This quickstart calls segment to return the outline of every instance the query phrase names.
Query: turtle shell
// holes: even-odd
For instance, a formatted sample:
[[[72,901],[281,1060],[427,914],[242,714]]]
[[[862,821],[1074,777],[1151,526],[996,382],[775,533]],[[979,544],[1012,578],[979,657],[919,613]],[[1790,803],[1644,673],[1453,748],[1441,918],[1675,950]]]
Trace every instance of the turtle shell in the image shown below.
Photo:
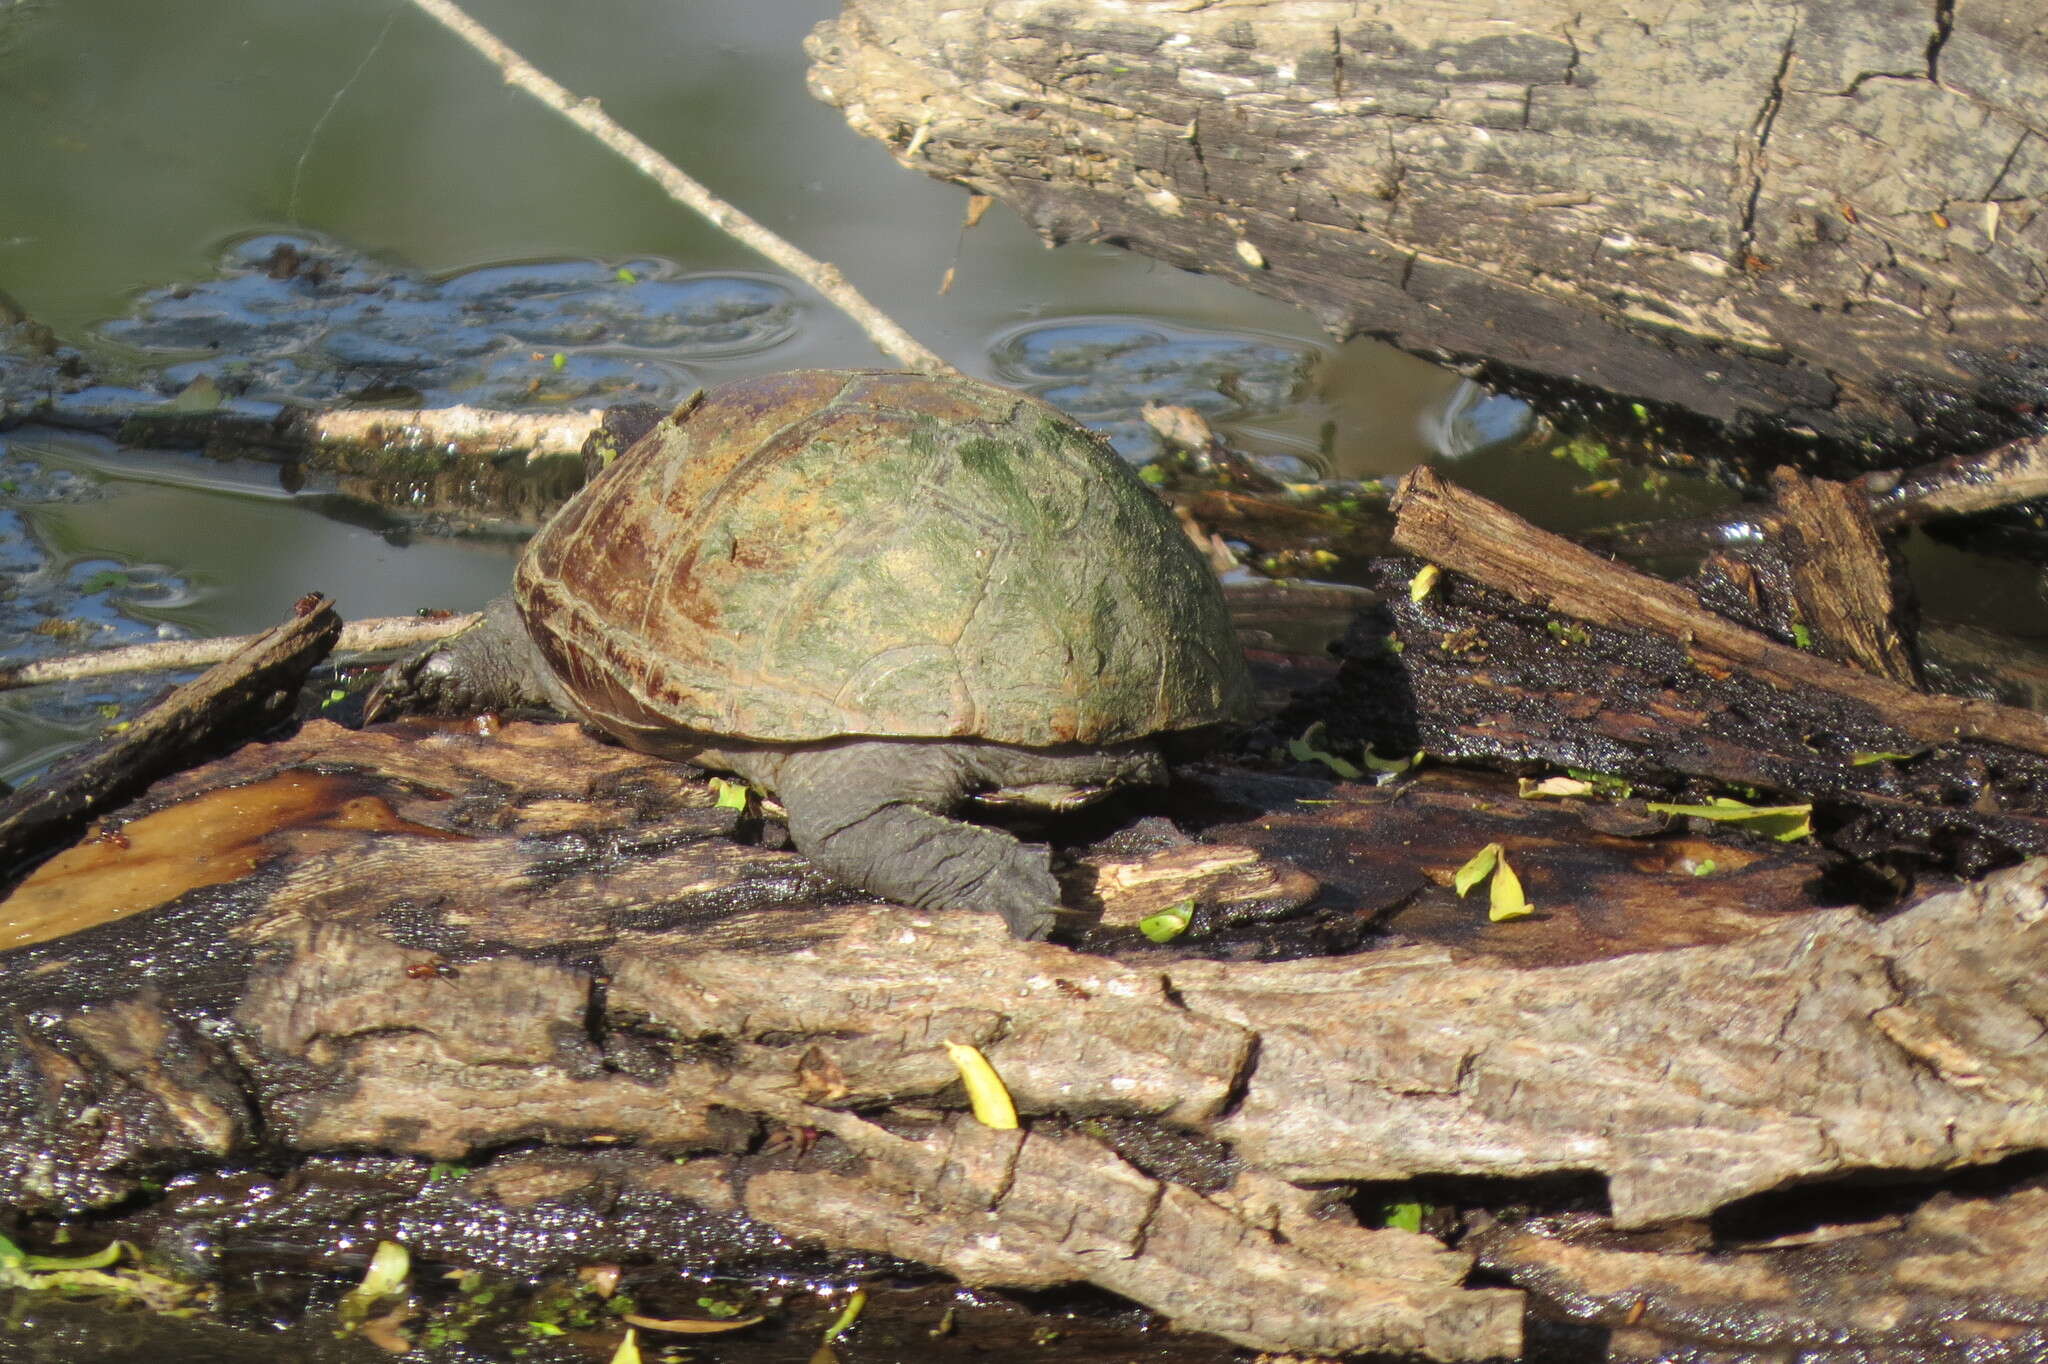
[[[582,490],[531,542],[517,569],[515,594],[530,634],[566,689],[593,721],[633,746],[660,752],[688,733],[783,743],[856,736],[983,739],[1018,745],[1104,744],[1240,718],[1249,694],[1243,659],[1213,576],[1165,507],[1102,440],[1040,401],[977,381],[890,372],[797,371],[729,383],[683,405]]]

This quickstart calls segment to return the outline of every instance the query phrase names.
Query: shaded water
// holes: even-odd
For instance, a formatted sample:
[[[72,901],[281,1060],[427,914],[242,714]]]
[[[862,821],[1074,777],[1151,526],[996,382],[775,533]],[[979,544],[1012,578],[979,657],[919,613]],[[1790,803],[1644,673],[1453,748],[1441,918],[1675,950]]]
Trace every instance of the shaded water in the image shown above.
[[[0,288],[112,379],[174,388],[213,356],[125,316],[154,291],[209,280],[235,243],[263,231],[306,232],[417,282],[536,259],[598,275],[649,257],[682,275],[762,276],[758,258],[668,202],[648,181],[522,94],[409,5],[230,0],[223,4],[21,0],[0,10]],[[1225,347],[1248,340],[1311,354],[1325,342],[1307,317],[1225,285],[1100,246],[1048,251],[1002,206],[963,231],[964,193],[905,171],[804,92],[801,39],[833,0],[782,0],[763,6],[627,0],[577,7],[520,0],[476,5],[477,17],[747,211],[841,268],[883,308],[964,369],[1091,405],[1084,376],[1024,336],[1153,335]],[[42,581],[157,564],[173,586],[112,603],[135,630],[217,633],[261,628],[303,590],[326,590],[350,617],[477,605],[505,580],[510,547],[440,543],[332,520],[282,494],[264,472],[225,473],[191,459],[120,455],[99,441],[22,431],[0,439],[12,484],[43,468],[106,475],[96,495],[19,501]],[[1455,378],[1372,343],[1349,349],[1346,391],[1291,404],[1252,443],[1309,454],[1334,413],[1353,476],[1400,472],[1428,452],[1417,423],[1455,388]],[[877,364],[874,347],[834,310],[792,284],[787,327],[715,353],[642,352],[685,384],[780,368]],[[55,713],[16,697],[0,703],[0,777],[33,770],[56,744],[81,738],[135,688],[109,685]],[[258,332],[219,338],[268,366],[299,340]],[[336,350],[345,361],[389,358],[390,341],[378,337]],[[1133,413],[1089,410],[1088,418],[1128,435]],[[53,651],[49,640],[29,639],[11,653]]]

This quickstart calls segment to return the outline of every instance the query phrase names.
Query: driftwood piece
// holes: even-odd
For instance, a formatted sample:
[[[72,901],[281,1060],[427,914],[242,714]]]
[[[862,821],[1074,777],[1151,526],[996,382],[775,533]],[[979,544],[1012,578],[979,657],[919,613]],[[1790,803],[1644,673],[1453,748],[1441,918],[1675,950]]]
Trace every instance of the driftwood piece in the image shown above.
[[[1996,1199],[1940,1194],[1921,1207],[1855,1224],[1816,1228],[1712,1253],[1657,1251],[1606,1234],[1598,1219],[1560,1219],[1486,1228],[1473,1240],[1486,1266],[1542,1296],[1555,1312],[1614,1331],[1610,1359],[1622,1360],[1710,1356],[1728,1362],[1796,1358],[1818,1364],[1966,1359],[2018,1364],[2048,1355],[2048,1188],[2035,1185]]]
[[[1789,532],[1782,541],[1800,617],[1812,629],[1817,652],[1909,687],[1918,687],[1918,672],[1906,632],[1899,625],[1900,602],[1894,590],[1891,559],[1861,496],[1842,484],[1804,477],[1794,470],[1782,468],[1772,473],[1773,494]]]
[[[0,867],[49,848],[77,823],[136,794],[151,781],[191,763],[230,740],[267,727],[291,714],[303,677],[326,655],[343,627],[327,600],[313,595],[300,602],[292,619],[246,641],[243,648],[137,716],[130,724],[67,757],[39,781],[0,802]],[[0,944],[9,941],[0,929]]]
[[[1876,0],[1785,0],[1737,9],[1691,0],[1647,19],[1626,3],[1537,0],[1512,6],[1286,0],[1200,5],[1160,0],[1096,7],[1041,0],[963,7],[944,0],[856,0],[812,34],[812,89],[908,167],[1008,201],[1050,241],[1112,241],[1307,307],[1340,332],[1381,334],[1418,353],[1495,361],[1737,421],[1765,418],[1837,434],[1976,430],[2041,399],[2048,159],[2035,112],[2048,96],[2048,71],[2030,0],[1927,6]]]
[[[1866,706],[1898,730],[1928,744],[1973,738],[2048,756],[2048,720],[2037,714],[1990,702],[1927,694],[1778,643],[1700,608],[1683,589],[1627,569],[1536,527],[1486,499],[1452,486],[1429,468],[1418,468],[1404,480],[1396,497],[1396,545],[1529,603],[1615,629],[1652,631],[1682,642],[1698,666],[1743,670],[1788,692],[1811,688]]]

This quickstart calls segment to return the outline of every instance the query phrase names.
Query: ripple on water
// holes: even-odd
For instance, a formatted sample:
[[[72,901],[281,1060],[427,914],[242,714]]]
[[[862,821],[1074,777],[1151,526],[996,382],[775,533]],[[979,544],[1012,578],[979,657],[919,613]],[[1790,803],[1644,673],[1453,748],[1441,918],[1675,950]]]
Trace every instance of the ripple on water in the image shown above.
[[[1322,351],[1311,343],[1254,333],[1226,333],[1169,326],[1154,319],[1102,316],[1053,320],[1015,329],[997,338],[989,350],[995,370],[1004,381],[1037,394],[1105,435],[1127,459],[1144,464],[1162,452],[1160,440],[1137,414],[1147,402],[1191,407],[1212,421],[1236,420],[1285,408],[1300,396]]]
[[[189,357],[161,368],[156,379],[166,393],[207,376],[231,395],[325,403],[363,392],[415,391],[427,407],[456,404],[673,402],[698,385],[687,360],[764,352],[794,336],[803,312],[792,290],[774,277],[739,273],[691,274],[664,260],[644,258],[617,265],[584,259],[485,266],[437,279],[391,269],[337,244],[309,234],[267,233],[233,242],[223,251],[216,279],[146,291],[129,316],[102,324],[100,335],[144,352]]]

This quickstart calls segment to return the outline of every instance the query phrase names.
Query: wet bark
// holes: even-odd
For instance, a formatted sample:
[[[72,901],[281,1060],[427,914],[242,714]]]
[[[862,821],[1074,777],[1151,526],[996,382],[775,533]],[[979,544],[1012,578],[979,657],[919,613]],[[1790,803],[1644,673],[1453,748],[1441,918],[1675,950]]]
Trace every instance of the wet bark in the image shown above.
[[[74,752],[31,785],[0,802],[0,874],[14,875],[23,859],[60,846],[82,821],[137,794],[152,781],[272,727],[292,714],[302,681],[338,639],[342,624],[325,598],[307,597],[293,618],[249,640],[241,650],[148,708],[125,726]]]
[[[1758,1191],[1863,1169],[1940,1170],[2048,1144],[2048,1062],[2033,1041],[2048,1003],[2048,862],[1926,901],[1880,924],[1853,910],[1716,914],[1714,878],[1661,869],[1656,846],[1612,839],[1646,898],[1695,896],[1661,951],[1582,937],[1549,961],[1424,945],[1289,962],[1228,961],[1146,944],[1126,925],[1170,897],[1194,897],[1199,918],[1297,916],[1316,889],[1300,870],[1223,837],[1302,838],[1339,876],[1361,859],[1409,860],[1432,826],[1451,842],[1505,837],[1557,926],[1594,921],[1532,833],[1564,811],[1425,783],[1375,806],[1367,789],[1213,773],[1190,794],[1238,806],[1200,842],[1181,837],[1085,852],[1073,872],[1077,899],[1103,912],[1094,952],[1011,939],[994,918],[849,901],[751,815],[721,807],[687,770],[601,745],[568,726],[510,726],[494,734],[414,725],[357,733],[320,725],[158,786],[112,842],[86,844],[16,891],[3,912],[47,939],[10,955],[0,986],[15,1023],[0,1071],[0,1179],[12,1204],[64,1210],[118,1202],[144,1177],[225,1160],[285,1161],[361,1151],[490,1165],[492,1152],[595,1148],[690,1159],[670,1190],[835,1246],[906,1254],[978,1283],[1094,1282],[1227,1339],[1264,1349],[1417,1350],[1448,1360],[1513,1351],[1522,1310],[1514,1293],[1461,1287],[1466,1261],[1423,1236],[1363,1229],[1287,1186],[1424,1175],[1601,1171],[1621,1225],[1695,1216]],[[981,1048],[1028,1119],[1023,1132],[993,1132],[967,1118],[946,1040]],[[817,1131],[825,1165],[777,1173],[761,1164],[763,1127]],[[1387,903],[1454,915],[1456,899],[1412,883]]]
[[[2041,331],[2048,280],[2048,142],[2037,112],[2048,99],[2048,55],[2027,0],[1958,5],[1784,0],[1739,9],[1692,2],[1647,21],[1623,5],[1549,1],[1481,11],[1446,3],[1137,3],[1104,8],[1041,0],[962,8],[935,0],[855,0],[811,37],[813,90],[910,167],[1007,200],[1050,241],[1111,241],[1305,306],[1342,334],[1374,333],[1425,356],[1495,362],[1729,420],[1883,438],[1994,436],[2048,396]]]

